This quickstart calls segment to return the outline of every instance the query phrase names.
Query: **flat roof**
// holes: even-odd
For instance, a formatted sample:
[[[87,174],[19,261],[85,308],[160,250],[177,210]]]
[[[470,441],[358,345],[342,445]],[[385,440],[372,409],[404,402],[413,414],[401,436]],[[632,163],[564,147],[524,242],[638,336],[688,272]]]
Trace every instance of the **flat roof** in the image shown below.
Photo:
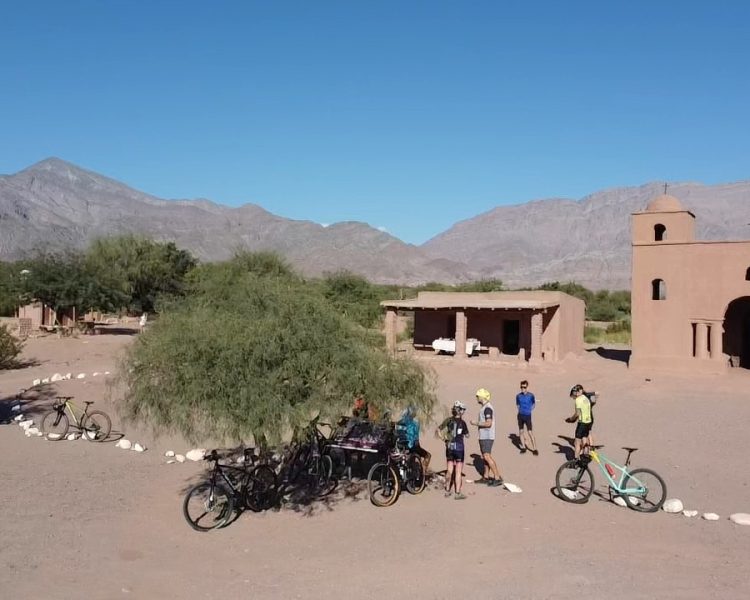
[[[534,290],[535,291],[527,291],[489,292],[484,293],[472,292],[420,292],[417,298],[404,300],[387,300],[380,303],[382,307],[406,310],[431,309],[471,308],[480,309],[543,309],[558,306],[562,303],[562,296],[568,296],[562,292]]]

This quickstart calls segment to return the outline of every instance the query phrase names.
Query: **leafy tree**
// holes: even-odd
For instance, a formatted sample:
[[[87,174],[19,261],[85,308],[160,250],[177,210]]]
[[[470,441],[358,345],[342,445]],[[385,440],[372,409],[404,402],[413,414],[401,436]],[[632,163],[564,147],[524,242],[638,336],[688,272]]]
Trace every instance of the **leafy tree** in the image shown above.
[[[0,370],[13,367],[19,354],[21,353],[22,347],[22,343],[13,336],[10,333],[5,325],[0,325]]]
[[[18,281],[20,278],[20,268],[16,267],[15,263],[0,262],[0,316],[13,316],[17,307],[19,306],[19,295],[20,291]]]
[[[56,254],[39,254],[34,258],[16,263],[16,267],[20,267],[20,276],[16,282],[21,302],[40,301],[57,311],[73,308],[82,313],[92,310],[112,310],[121,307],[126,299],[121,290],[99,277],[89,269],[82,255],[74,252]]]
[[[381,316],[380,302],[384,297],[384,288],[372,284],[365,278],[347,271],[340,271],[336,273],[326,275],[322,283],[323,295],[337,310],[355,322],[364,327],[371,327],[378,322]]]
[[[494,278],[490,278],[461,284],[455,286],[455,291],[468,292],[488,292],[501,291],[504,289],[502,280]]]
[[[126,298],[122,306],[133,312],[153,312],[158,298],[162,296],[181,295],[184,291],[185,275],[196,265],[196,261],[189,252],[180,249],[172,242],[159,242],[133,235],[99,239],[92,243],[86,254],[86,265],[95,275],[109,287],[119,290]]]
[[[355,325],[329,304],[317,286],[283,274],[260,274],[246,267],[254,262],[246,254],[224,263],[202,266],[191,280],[190,294],[166,304],[159,320],[131,346],[121,371],[128,390],[122,404],[125,418],[150,424],[158,431],[178,431],[191,440],[214,438],[235,441],[252,437],[257,443],[266,440],[276,444],[287,432],[306,423],[316,415],[332,420],[349,410],[354,395],[364,393],[371,404],[383,411],[412,403],[429,415],[434,402],[431,379],[414,361],[391,358],[385,351],[382,336]]]

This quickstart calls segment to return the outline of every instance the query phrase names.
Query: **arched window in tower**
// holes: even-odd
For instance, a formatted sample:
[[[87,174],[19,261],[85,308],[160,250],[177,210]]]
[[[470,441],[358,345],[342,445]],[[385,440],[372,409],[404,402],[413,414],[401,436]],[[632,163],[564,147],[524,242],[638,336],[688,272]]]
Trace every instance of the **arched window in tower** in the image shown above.
[[[663,279],[654,279],[652,282],[652,300],[666,300],[666,285]]]
[[[656,224],[654,227],[654,237],[655,241],[662,241],[667,239],[666,232],[666,227],[662,224]]]

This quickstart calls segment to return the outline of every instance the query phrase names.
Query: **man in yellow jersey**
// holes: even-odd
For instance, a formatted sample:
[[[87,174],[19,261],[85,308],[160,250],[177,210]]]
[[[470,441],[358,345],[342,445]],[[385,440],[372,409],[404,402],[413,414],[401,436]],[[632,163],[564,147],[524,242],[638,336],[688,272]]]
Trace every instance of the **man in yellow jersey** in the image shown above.
[[[582,449],[589,445],[589,435],[592,425],[591,403],[588,397],[584,393],[582,385],[575,385],[570,392],[570,396],[574,399],[575,405],[575,413],[565,421],[572,423],[577,421],[574,446],[575,448],[575,458],[579,459]]]

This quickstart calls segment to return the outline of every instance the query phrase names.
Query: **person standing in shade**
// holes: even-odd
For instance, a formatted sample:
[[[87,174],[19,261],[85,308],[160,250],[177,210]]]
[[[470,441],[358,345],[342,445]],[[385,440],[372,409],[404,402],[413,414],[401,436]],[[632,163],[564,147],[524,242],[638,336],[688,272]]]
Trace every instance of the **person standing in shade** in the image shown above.
[[[454,486],[456,500],[462,500],[467,498],[462,492],[463,477],[462,470],[464,460],[465,450],[464,439],[469,436],[468,427],[462,418],[466,408],[461,402],[456,401],[453,406],[450,417],[444,420],[438,429],[438,435],[444,440],[446,447],[446,456],[447,466],[445,480],[445,498],[451,497],[451,487]]]
[[[478,428],[478,432],[480,451],[485,465],[484,472],[479,482],[486,483],[491,486],[495,486],[502,485],[503,481],[495,461],[491,454],[495,438],[495,416],[494,409],[490,403],[491,396],[489,391],[481,387],[476,393],[477,402],[481,405],[478,421],[473,421],[470,423]],[[487,477],[488,470],[492,478]]]
[[[517,421],[519,432],[519,442],[521,446],[520,451],[522,454],[529,450],[536,456],[539,454],[536,445],[533,433],[532,418],[532,412],[535,407],[535,395],[528,390],[528,381],[524,380],[520,382],[520,391],[516,396],[516,403],[518,411]]]

